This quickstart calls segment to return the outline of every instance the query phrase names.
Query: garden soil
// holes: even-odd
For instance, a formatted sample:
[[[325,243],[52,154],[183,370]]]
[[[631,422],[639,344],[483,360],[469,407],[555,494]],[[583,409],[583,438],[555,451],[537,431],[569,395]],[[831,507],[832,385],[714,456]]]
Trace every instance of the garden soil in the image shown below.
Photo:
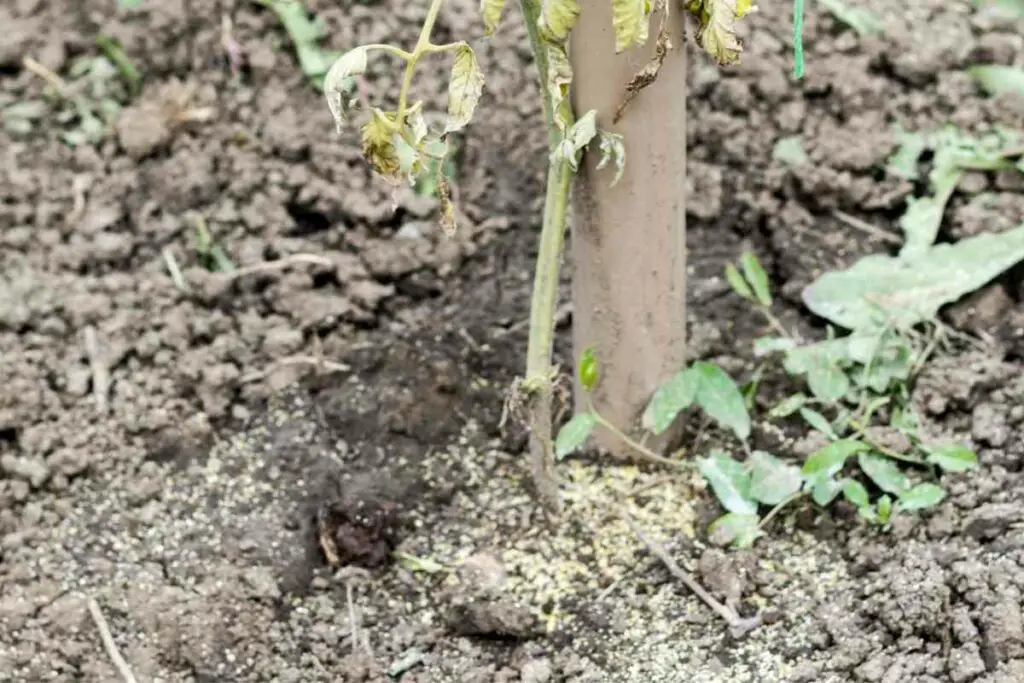
[[[502,418],[505,390],[522,368],[546,145],[524,29],[512,6],[496,38],[483,41],[475,2],[448,0],[437,24],[437,42],[471,37],[489,81],[474,122],[460,141],[455,173],[460,232],[450,240],[438,230],[436,201],[409,189],[393,192],[367,171],[354,130],[337,134],[323,98],[308,84],[273,13],[249,0],[139,2],[11,0],[0,7],[0,107],[43,101],[0,133],[0,681],[120,681],[115,649],[139,682],[741,682],[1009,683],[1024,680],[1024,314],[1020,272],[1012,272],[947,313],[950,321],[989,346],[938,355],[914,389],[929,438],[962,438],[981,454],[978,472],[943,477],[950,495],[934,512],[898,518],[887,533],[866,526],[840,504],[825,513],[797,506],[748,551],[722,550],[707,542],[706,524],[721,512],[699,480],[594,458],[566,460],[566,513],[557,523],[538,514],[523,465],[523,431]],[[1024,64],[1024,26],[944,0],[857,3],[883,16],[885,35],[860,38],[812,2],[806,22],[807,75],[792,79],[790,5],[768,3],[746,21],[743,66],[719,70],[690,44],[688,229],[692,355],[719,363],[742,380],[753,368],[749,346],[764,326],[727,287],[721,269],[747,244],[762,258],[779,293],[781,318],[812,336],[826,333],[800,304],[800,290],[820,273],[899,246],[898,215],[917,186],[883,171],[899,127],[924,132],[950,122],[979,134],[998,126],[1024,130],[1024,102],[986,98],[962,69],[977,61]],[[61,137],[81,133],[66,103],[40,99],[50,73],[71,82],[100,34],[114,38],[144,75],[144,86],[98,143],[69,147]],[[334,50],[369,42],[413,44],[425,3],[310,1]],[[1021,175],[969,174],[951,202],[941,239],[1008,229],[1024,220]],[[614,511],[624,510],[716,596],[765,624],[740,638],[669,574]],[[447,63],[427,61],[414,89],[430,108],[443,112]],[[398,65],[383,57],[371,64],[366,93],[373,101],[398,92]],[[211,273],[194,244],[199,224],[240,270]],[[757,424],[756,440],[785,457],[798,457],[792,430]],[[794,167],[772,156],[777,140],[798,135],[809,160]],[[725,440],[713,430],[692,430],[686,448],[694,456]],[[568,364],[568,302],[560,310],[558,360]],[[92,94],[123,85],[99,73]]]

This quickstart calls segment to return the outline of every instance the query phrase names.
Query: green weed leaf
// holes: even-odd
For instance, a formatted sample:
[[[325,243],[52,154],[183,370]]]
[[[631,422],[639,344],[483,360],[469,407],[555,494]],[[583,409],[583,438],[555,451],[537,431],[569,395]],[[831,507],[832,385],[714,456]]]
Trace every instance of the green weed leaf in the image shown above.
[[[652,8],[651,0],[612,0],[613,23],[615,34],[615,53],[620,53],[635,45],[642,45],[646,43],[649,33],[649,18]]]
[[[947,444],[928,447],[927,462],[936,465],[946,472],[963,472],[976,468],[978,460],[977,455],[969,449],[959,444]]]
[[[700,378],[695,400],[704,412],[721,425],[733,431],[740,440],[747,440],[751,431],[751,422],[741,391],[731,377],[718,367],[706,362],[697,362],[691,367]]]
[[[800,408],[799,412],[802,418],[813,428],[822,433],[831,440],[837,440],[839,437],[829,420],[818,411],[808,408]]]
[[[878,330],[886,326],[907,327],[935,318],[940,308],[979,288],[1024,258],[1024,223],[1017,228],[1001,233],[986,233],[951,244],[937,244],[911,262],[879,254],[864,257],[848,270],[827,272],[803,291],[802,299],[812,312],[845,328],[860,331]]]
[[[977,80],[982,89],[991,95],[1014,94],[1024,97],[1024,69],[1002,65],[991,64],[976,66],[969,68],[968,73]]]
[[[724,451],[716,450],[709,456],[698,460],[698,470],[708,482],[722,506],[729,511],[743,515],[756,515],[758,505],[750,499],[750,474],[742,463],[735,461]]]
[[[810,488],[812,500],[821,507],[825,507],[832,503],[842,490],[842,484],[829,477],[826,477],[816,481]]]
[[[664,432],[682,411],[686,410],[695,400],[700,382],[700,375],[692,368],[677,372],[656,390],[642,417],[642,424],[644,428],[656,434]]]
[[[811,367],[807,375],[808,386],[815,397],[829,404],[834,403],[840,399],[849,391],[850,381],[847,375],[836,363],[823,359]]]
[[[799,491],[803,482],[799,468],[783,461],[770,453],[759,451],[754,451],[751,455],[752,469],[751,474],[750,495],[754,500],[767,505],[776,505],[795,493]]]
[[[731,263],[727,263],[725,269],[725,274],[727,281],[734,292],[744,299],[751,301],[755,300],[754,292],[735,266]]]
[[[956,167],[941,165],[936,161],[936,169],[942,173],[932,172],[931,195],[918,198],[912,197],[908,199],[908,206],[900,221],[900,226],[905,236],[905,243],[900,252],[900,258],[911,260],[924,255],[935,242],[948,202],[963,175],[963,171]]]
[[[898,510],[906,512],[931,508],[942,502],[946,495],[945,491],[940,487],[934,484],[928,483],[921,483],[906,491],[900,496],[897,504]]]
[[[909,479],[892,460],[869,452],[863,452],[858,455],[858,463],[862,471],[882,490],[893,495],[900,496],[911,488],[911,484]]]
[[[713,544],[722,546],[730,544],[736,549],[749,547],[764,533],[758,528],[759,520],[757,514],[739,514],[730,512],[717,519],[709,525],[708,530],[709,539]]]
[[[802,393],[798,393],[784,399],[774,406],[768,413],[769,417],[777,419],[787,417],[795,413],[803,407],[807,400],[807,396]]]
[[[555,458],[561,460],[581,447],[586,441],[592,432],[597,422],[596,416],[590,412],[577,414],[561,428],[556,439],[555,448]]]
[[[755,357],[760,358],[770,354],[782,351],[789,351],[796,348],[796,342],[792,339],[785,337],[760,337],[754,341],[753,348]]]
[[[860,36],[864,37],[884,34],[884,24],[879,16],[863,8],[850,6],[838,0],[822,0],[823,5],[836,19],[850,28]]]
[[[768,277],[756,256],[750,252],[744,252],[741,257],[741,264],[745,278],[750,285],[758,301],[764,306],[770,306],[772,303]]]
[[[463,42],[456,50],[448,89],[448,119],[444,129],[445,133],[461,130],[470,122],[483,90],[484,77],[479,67],[475,53],[468,44]]]
[[[887,161],[887,166],[889,170],[898,176],[908,180],[916,180],[919,174],[918,166],[921,157],[928,147],[926,136],[916,133],[910,133],[900,132],[900,145]]]
[[[888,524],[892,513],[892,500],[888,495],[884,495],[878,500],[877,507],[877,512],[876,519],[877,523],[884,525]]]
[[[805,462],[800,472],[808,482],[814,484],[825,478],[830,478],[841,470],[847,459],[853,455],[860,453],[868,449],[867,445],[859,441],[851,439],[846,439],[833,442],[825,446],[810,456]]]
[[[486,36],[492,36],[496,31],[501,19],[505,4],[505,0],[480,0],[480,12],[484,23]]]
[[[298,1],[290,2],[275,0],[255,0],[260,4],[274,11],[292,41],[303,73],[319,88],[325,84],[322,80],[339,57],[337,53],[321,48],[318,43],[324,36],[323,26],[317,21],[311,18],[303,3]]]
[[[853,505],[860,509],[870,507],[869,497],[866,488],[859,482],[853,479],[844,479],[841,483],[843,496]]]

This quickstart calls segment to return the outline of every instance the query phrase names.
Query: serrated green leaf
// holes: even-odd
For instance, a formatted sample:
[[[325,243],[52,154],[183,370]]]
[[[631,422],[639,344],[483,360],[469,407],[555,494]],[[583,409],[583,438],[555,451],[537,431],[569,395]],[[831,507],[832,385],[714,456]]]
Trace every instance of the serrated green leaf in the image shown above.
[[[866,451],[869,447],[862,442],[851,439],[845,439],[832,442],[811,455],[805,462],[800,473],[811,483],[825,477],[831,477],[841,470],[846,460],[853,455]]]
[[[909,479],[892,460],[869,452],[863,452],[858,455],[858,463],[862,471],[882,490],[897,496],[901,495],[909,489],[911,484]]]
[[[829,420],[819,412],[810,408],[803,407],[799,409],[800,416],[813,428],[832,440],[837,440],[839,437]]]
[[[870,508],[870,502],[867,490],[861,483],[853,479],[845,479],[841,482],[842,492],[847,501],[859,508]]]
[[[769,411],[768,416],[772,418],[779,419],[787,417],[795,413],[804,406],[807,400],[806,394],[798,393],[784,399],[777,404]]]
[[[580,448],[587,440],[597,423],[596,416],[590,412],[577,414],[561,428],[557,436],[555,446],[555,453],[556,459],[560,460]]]
[[[567,41],[571,31],[579,16],[580,6],[577,0],[542,0],[540,15],[538,19],[538,27],[541,37],[549,43],[563,44]]]
[[[505,0],[480,0],[480,12],[484,23],[486,36],[492,36],[496,31],[501,19],[505,4]]]
[[[770,306],[772,302],[768,277],[756,256],[751,252],[744,252],[741,257],[741,265],[743,269],[743,273],[746,280],[750,285],[758,301],[764,306]]]
[[[799,468],[783,461],[770,453],[759,451],[753,451],[751,455],[750,497],[759,502],[768,505],[777,505],[790,496],[799,491],[803,482]]]
[[[711,487],[722,506],[730,512],[746,515],[754,515],[757,511],[757,505],[750,498],[750,474],[742,463],[735,461],[725,451],[715,450],[710,456],[698,459],[698,470]]]
[[[616,170],[611,186],[615,186],[620,181],[624,171],[626,156],[624,141],[622,135],[600,130],[599,131],[599,147],[601,154],[601,158],[596,166],[596,170],[601,170],[610,162],[614,163]]]
[[[645,44],[649,35],[649,19],[652,8],[651,0],[612,0],[613,25],[615,33],[615,53],[620,53],[636,45],[641,45]]]
[[[732,263],[727,263],[725,267],[725,273],[726,279],[733,291],[743,298],[750,301],[754,301],[755,297],[753,291],[750,286]]]
[[[682,411],[687,409],[695,400],[700,381],[700,375],[691,368],[676,373],[656,390],[642,417],[642,424],[644,428],[657,434],[664,432]]]
[[[962,472],[974,469],[977,465],[977,455],[971,450],[960,444],[945,444],[941,445],[928,447],[926,461],[939,467],[947,472]]]
[[[773,147],[772,154],[773,158],[789,166],[798,166],[808,162],[809,158],[803,146],[801,136],[787,136],[779,139]]]
[[[734,432],[739,439],[746,440],[751,433],[751,421],[740,389],[728,374],[713,364],[701,361],[693,364],[692,368],[700,377],[695,400],[704,412],[722,426]]]
[[[1024,97],[1024,68],[1003,65],[989,64],[970,67],[967,72],[977,80],[982,89],[991,95],[1014,94]]]
[[[720,517],[710,524],[708,528],[708,535],[711,543],[722,546],[730,544],[736,549],[750,547],[764,533],[758,528],[759,520],[757,514],[739,514],[730,512]]]
[[[890,326],[905,328],[935,318],[940,308],[979,288],[1024,259],[1024,224],[1012,230],[1000,233],[986,233],[951,244],[936,244],[912,262],[879,254],[864,257],[848,270],[827,272],[803,291],[802,297],[806,306],[815,314],[845,328],[864,332]]]
[[[904,512],[920,510],[934,507],[943,501],[946,495],[945,491],[940,487],[934,484],[928,483],[921,483],[902,493],[899,497],[897,504],[898,509]]]
[[[481,96],[484,84],[484,77],[479,67],[475,53],[467,43],[462,42],[456,50],[448,90],[448,118],[444,129],[445,133],[461,130],[469,123]]]
[[[346,103],[354,89],[354,78],[365,73],[368,63],[368,50],[364,47],[358,47],[342,55],[328,70],[323,84],[324,92],[330,110],[335,121],[338,133],[342,132],[346,117]]]

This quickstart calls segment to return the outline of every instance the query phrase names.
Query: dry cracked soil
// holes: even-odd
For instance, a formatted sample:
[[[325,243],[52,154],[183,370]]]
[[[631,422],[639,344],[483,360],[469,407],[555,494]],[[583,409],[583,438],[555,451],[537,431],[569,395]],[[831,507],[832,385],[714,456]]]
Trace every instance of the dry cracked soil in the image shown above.
[[[500,428],[504,390],[521,369],[542,186],[545,141],[524,27],[513,10],[495,40],[484,41],[473,1],[446,1],[438,23],[437,41],[473,37],[489,82],[475,121],[460,140],[455,172],[461,231],[449,240],[438,229],[436,200],[407,189],[396,196],[366,169],[354,131],[336,137],[324,99],[309,85],[273,12],[250,0],[9,1],[0,6],[0,109],[21,112],[0,135],[0,681],[122,681],[101,638],[100,622],[139,682],[747,682],[1010,683],[1024,681],[1024,272],[1012,271],[948,313],[953,325],[989,340],[989,349],[937,357],[914,388],[929,433],[963,439],[980,454],[978,471],[943,477],[950,495],[934,512],[900,518],[887,533],[863,525],[850,510],[793,510],[750,550],[726,552],[708,543],[705,531],[718,506],[699,482],[643,468],[573,458],[560,466],[572,484],[563,520],[554,524],[536,514],[522,460],[523,434]],[[793,80],[788,7],[768,3],[746,21],[744,64],[724,71],[689,49],[689,245],[692,357],[714,360],[741,378],[751,370],[750,341],[764,330],[721,277],[723,265],[748,244],[766,264],[787,322],[820,337],[824,327],[801,307],[800,289],[819,274],[899,244],[898,218],[916,185],[883,171],[896,142],[893,126],[925,132],[950,122],[979,134],[997,126],[1024,130],[1024,101],[984,96],[963,69],[976,61],[1024,64],[1024,24],[944,0],[862,1],[884,19],[885,35],[861,38],[813,2],[806,21],[807,75]],[[309,0],[330,48],[415,40],[426,2]],[[942,239],[1008,229],[1024,220],[1024,186],[1018,173],[974,173],[964,180],[950,204]],[[739,640],[671,576],[608,508],[620,504],[716,595],[767,623]],[[55,74],[95,100],[131,100],[96,142],[72,145],[83,131],[67,101],[45,97],[43,75]],[[144,76],[140,93],[97,67],[97,35],[113,37]],[[194,241],[199,221],[240,270],[212,273]],[[441,65],[416,81],[417,94],[440,111],[447,87]],[[368,74],[371,98],[397,91],[395,65],[382,59]],[[792,167],[772,156],[776,141],[799,135],[810,161]],[[556,353],[567,361],[569,308],[563,307]],[[878,228],[864,233],[845,214]]]

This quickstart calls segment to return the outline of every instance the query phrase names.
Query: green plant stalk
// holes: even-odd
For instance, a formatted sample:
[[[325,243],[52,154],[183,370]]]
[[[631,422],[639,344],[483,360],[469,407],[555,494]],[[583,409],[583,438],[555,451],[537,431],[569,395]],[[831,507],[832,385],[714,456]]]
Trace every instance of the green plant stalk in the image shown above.
[[[555,460],[552,433],[553,370],[552,359],[559,275],[565,239],[566,222],[572,170],[568,160],[561,159],[549,162],[544,213],[532,295],[526,372],[523,387],[526,392],[530,443],[531,472],[538,496],[549,511],[557,514],[561,508],[555,471]],[[549,68],[544,43],[539,34],[538,24],[541,8],[540,0],[519,0],[526,25],[543,95],[545,119],[549,134],[549,147],[553,151],[558,144],[560,132],[554,121],[557,115],[569,128],[574,120],[568,101],[563,101],[558,112],[554,111],[552,100],[546,86]]]
[[[404,127],[404,118],[407,106],[408,94],[419,58],[424,54],[431,51],[430,37],[438,16],[443,0],[432,0],[427,16],[424,21],[416,46],[408,57],[399,96],[399,100],[396,121]]]

